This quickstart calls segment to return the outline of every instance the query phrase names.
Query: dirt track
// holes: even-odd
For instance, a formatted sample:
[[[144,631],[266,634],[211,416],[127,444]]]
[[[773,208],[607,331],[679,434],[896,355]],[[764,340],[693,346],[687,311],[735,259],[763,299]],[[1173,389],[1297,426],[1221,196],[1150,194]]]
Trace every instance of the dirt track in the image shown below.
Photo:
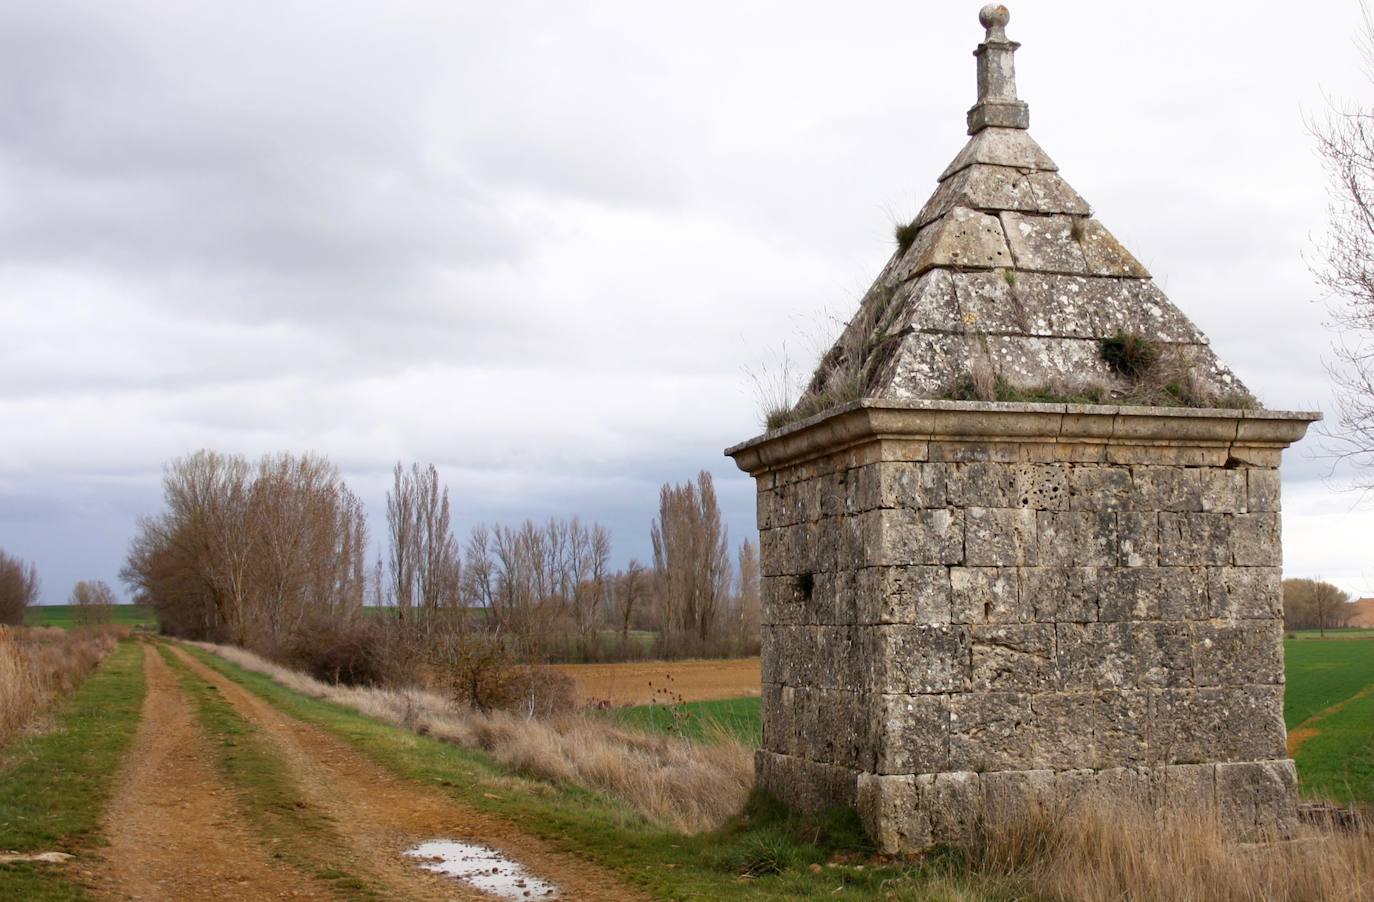
[[[606,701],[613,705],[631,705],[701,701],[760,695],[760,658],[747,659],[634,662],[629,663],[556,665],[557,669],[573,677],[584,702]]]
[[[106,817],[104,832],[111,845],[101,854],[107,864],[93,878],[102,895],[123,899],[225,899],[274,898],[327,899],[333,896],[306,882],[291,867],[272,859],[234,809],[233,797],[217,775],[205,736],[200,731],[194,713],[170,668],[150,644],[144,646],[144,667],[148,686],[139,728]]]
[[[232,792],[220,782],[208,742],[173,672],[151,646],[147,646],[144,664],[150,686],[139,731],[121,786],[110,807],[106,827],[112,846],[102,854],[108,863],[93,880],[105,898],[176,899],[336,898],[330,885],[273,859],[267,846],[235,812]],[[422,841],[440,838],[483,844],[500,850],[538,876],[557,884],[563,899],[624,900],[643,898],[596,866],[549,848],[547,844],[496,818],[469,809],[445,794],[401,779],[322,730],[289,717],[176,648],[176,657],[216,688],[241,716],[259,728],[272,751],[281,759],[303,804],[322,812],[339,836],[330,864],[361,878],[387,899],[492,899],[452,879],[430,875],[402,856],[404,850]]]

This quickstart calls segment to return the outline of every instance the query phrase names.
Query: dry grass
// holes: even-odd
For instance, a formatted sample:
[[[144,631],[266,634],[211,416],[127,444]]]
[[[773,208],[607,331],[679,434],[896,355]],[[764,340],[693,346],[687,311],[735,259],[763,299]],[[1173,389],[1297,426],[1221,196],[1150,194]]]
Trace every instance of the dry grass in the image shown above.
[[[481,749],[511,768],[546,779],[571,783],[604,792],[624,801],[650,820],[689,833],[716,828],[740,811],[753,784],[752,750],[742,743],[720,736],[708,744],[677,737],[657,736],[622,728],[598,718],[575,713],[547,718],[524,717],[504,712],[484,713],[461,707],[433,692],[416,689],[399,690],[343,686],[325,683],[235,647],[195,643],[199,647],[306,696],[334,702],[386,723],[466,747]]]
[[[45,721],[45,715],[55,701],[73,691],[114,647],[121,632],[128,634],[123,627],[70,631],[54,628],[20,628],[0,626],[0,746],[4,745],[21,732],[41,728]]]
[[[1009,880],[1026,888],[1033,897],[1082,902],[1145,900],[1164,902],[1301,902],[1320,900],[1374,900],[1374,835],[1369,828],[1347,831],[1304,826],[1295,838],[1246,843],[1229,842],[1213,815],[1201,812],[1160,815],[1118,799],[1098,803],[1055,816],[1045,813],[994,835],[984,836],[972,852],[971,868],[985,876]]]

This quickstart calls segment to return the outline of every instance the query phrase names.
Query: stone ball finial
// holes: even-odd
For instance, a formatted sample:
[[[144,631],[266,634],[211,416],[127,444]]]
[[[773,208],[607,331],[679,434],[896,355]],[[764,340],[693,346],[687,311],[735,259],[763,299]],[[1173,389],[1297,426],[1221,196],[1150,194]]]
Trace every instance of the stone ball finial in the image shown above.
[[[997,4],[987,4],[979,11],[979,20],[983,27],[990,29],[994,27],[1005,27],[1009,22],[1009,10],[1005,5]]]
[[[987,4],[980,9],[979,16],[980,23],[987,31],[987,39],[1006,40],[1004,29],[1008,23],[1010,16],[1008,8],[1001,4]]]

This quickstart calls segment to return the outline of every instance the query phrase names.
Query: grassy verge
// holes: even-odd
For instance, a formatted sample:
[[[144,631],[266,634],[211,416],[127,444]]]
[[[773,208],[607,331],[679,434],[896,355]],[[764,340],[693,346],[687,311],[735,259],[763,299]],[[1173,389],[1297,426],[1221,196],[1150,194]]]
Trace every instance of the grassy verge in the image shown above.
[[[1006,888],[983,880],[958,881],[938,861],[902,866],[869,859],[870,848],[854,815],[847,811],[812,817],[794,816],[762,797],[755,797],[739,820],[714,833],[689,836],[654,826],[630,810],[595,792],[513,776],[485,755],[393,728],[337,705],[303,696],[197,649],[187,649],[196,657],[288,714],[337,735],[364,754],[406,779],[439,788],[471,807],[500,816],[555,847],[592,860],[658,897],[672,899],[787,899],[843,895],[847,898],[1015,898]]]
[[[175,673],[182,688],[192,700],[203,728],[212,740],[216,764],[235,792],[237,805],[246,818],[273,847],[273,855],[300,870],[305,877],[327,881],[331,888],[347,898],[376,899],[381,896],[368,884],[340,867],[344,845],[328,816],[306,804],[292,782],[286,765],[267,745],[259,730],[239,715],[217,689],[186,667],[164,644],[157,648]]]
[[[761,744],[760,697],[745,697],[730,699],[682,703],[677,705],[648,705],[609,709],[605,714],[623,725],[652,732],[675,734],[694,739],[708,739],[720,735],[729,735],[756,747]]]
[[[122,759],[136,733],[145,689],[140,644],[125,640],[105,661],[55,712],[55,729],[4,749],[6,764],[0,764],[0,849],[24,852],[59,851],[78,854],[96,844],[100,822]],[[59,865],[0,864],[0,898],[29,899],[57,899],[82,898],[82,890]]]

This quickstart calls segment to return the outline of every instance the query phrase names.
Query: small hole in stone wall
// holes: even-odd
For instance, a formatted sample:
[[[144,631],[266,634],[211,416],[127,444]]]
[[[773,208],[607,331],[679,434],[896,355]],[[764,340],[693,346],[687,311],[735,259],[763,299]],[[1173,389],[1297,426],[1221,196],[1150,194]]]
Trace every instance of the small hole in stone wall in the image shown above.
[[[814,583],[814,578],[813,574],[807,573],[798,576],[796,579],[796,593],[804,600],[810,601],[813,595]]]

